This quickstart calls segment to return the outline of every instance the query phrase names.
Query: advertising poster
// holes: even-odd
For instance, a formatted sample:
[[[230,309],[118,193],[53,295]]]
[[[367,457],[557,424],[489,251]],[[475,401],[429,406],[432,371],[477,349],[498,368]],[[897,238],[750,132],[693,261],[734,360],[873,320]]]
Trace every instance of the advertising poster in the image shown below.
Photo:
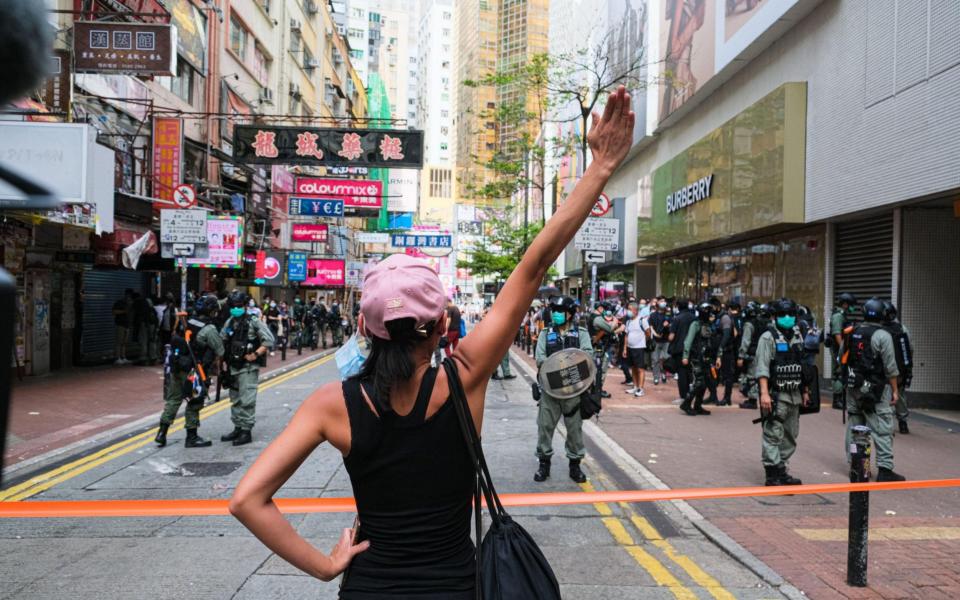
[[[242,255],[243,221],[242,217],[230,216],[209,216],[207,226],[208,248],[208,257],[196,259],[187,258],[185,263],[189,266],[207,268],[240,268],[242,264]]]
[[[800,4],[802,0],[725,0],[722,18],[716,19],[716,60],[715,71],[718,72],[740,55],[750,45],[779,20],[791,9]]]
[[[679,108],[708,80],[715,74],[715,23],[717,3],[711,0],[668,0],[662,3],[663,11],[660,16],[660,47],[663,52],[663,72],[671,74],[664,83],[660,106],[659,120],[662,121]]]
[[[345,284],[345,263],[343,260],[331,259],[307,259],[307,275],[302,285],[306,286],[327,287],[343,287]]]
[[[648,0],[608,0],[608,21],[610,29],[607,40],[612,73],[631,73],[628,87],[631,97],[632,109],[636,116],[633,140],[636,145],[645,137],[647,128],[647,95],[646,91],[648,75],[647,66],[651,61],[648,55],[649,9]]]

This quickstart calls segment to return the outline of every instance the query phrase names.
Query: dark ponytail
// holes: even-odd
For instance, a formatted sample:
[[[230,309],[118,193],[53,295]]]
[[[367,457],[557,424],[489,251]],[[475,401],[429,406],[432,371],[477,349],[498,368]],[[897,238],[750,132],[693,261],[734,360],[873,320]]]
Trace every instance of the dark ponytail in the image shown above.
[[[370,399],[379,407],[387,409],[390,405],[390,391],[394,384],[410,379],[413,375],[415,367],[413,353],[418,344],[429,338],[437,323],[433,322],[417,328],[415,318],[403,318],[385,322],[385,326],[390,336],[389,340],[370,335],[371,350],[358,375],[360,381],[372,384],[375,397]]]

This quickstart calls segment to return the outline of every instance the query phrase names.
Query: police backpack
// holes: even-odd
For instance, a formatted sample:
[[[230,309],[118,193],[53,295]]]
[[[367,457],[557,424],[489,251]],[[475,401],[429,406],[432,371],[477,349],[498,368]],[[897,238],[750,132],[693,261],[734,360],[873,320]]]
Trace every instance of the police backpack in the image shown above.
[[[911,383],[912,377],[913,362],[912,355],[912,346],[908,335],[899,322],[892,322],[883,327],[891,336],[893,340],[895,358],[900,374],[903,380],[906,387]]]
[[[849,335],[849,339],[845,365],[847,369],[847,384],[848,388],[860,391],[861,395],[875,402],[880,401],[885,382],[884,373],[881,357],[876,355],[872,347],[872,336],[879,330],[879,326],[869,325],[860,325]]]

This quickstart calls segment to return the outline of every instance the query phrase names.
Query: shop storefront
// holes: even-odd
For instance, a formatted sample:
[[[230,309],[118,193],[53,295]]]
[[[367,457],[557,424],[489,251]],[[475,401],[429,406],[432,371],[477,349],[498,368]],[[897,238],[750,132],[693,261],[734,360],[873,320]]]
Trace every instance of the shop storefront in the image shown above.
[[[638,257],[657,259],[659,292],[669,296],[679,296],[702,300],[714,295],[726,300],[766,300],[786,295],[822,314],[824,290],[825,225],[804,226],[804,179],[806,84],[789,82],[767,95],[653,171],[651,175],[641,180],[641,203],[638,221]]]

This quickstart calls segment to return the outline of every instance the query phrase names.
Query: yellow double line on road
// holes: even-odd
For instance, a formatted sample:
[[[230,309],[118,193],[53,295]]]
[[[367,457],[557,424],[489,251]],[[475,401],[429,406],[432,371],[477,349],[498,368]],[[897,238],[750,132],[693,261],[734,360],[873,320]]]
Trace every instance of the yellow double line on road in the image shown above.
[[[159,428],[152,429],[131,437],[79,459],[36,476],[0,492],[0,501],[14,502],[26,499],[110,461],[152,443]],[[259,385],[258,390],[263,391],[286,382],[327,362],[333,358],[332,354],[295,369]],[[201,420],[228,409],[232,405],[228,400],[209,405],[200,411]],[[183,416],[171,423],[168,433],[176,433],[184,428],[185,420]]]
[[[613,511],[607,503],[595,503],[594,507],[601,516],[601,520],[611,535],[654,580],[659,586],[667,588],[678,600],[696,600],[697,596],[674,575],[656,558],[636,542],[620,518],[614,515]],[[706,590],[717,600],[735,600],[734,596],[717,581],[686,555],[678,553],[647,519],[637,514],[628,503],[618,503],[632,524],[648,542],[660,550],[671,561],[682,569],[697,585]],[[591,483],[587,482],[579,486],[586,492],[596,491]],[[599,475],[600,481],[607,481],[603,475]]]

